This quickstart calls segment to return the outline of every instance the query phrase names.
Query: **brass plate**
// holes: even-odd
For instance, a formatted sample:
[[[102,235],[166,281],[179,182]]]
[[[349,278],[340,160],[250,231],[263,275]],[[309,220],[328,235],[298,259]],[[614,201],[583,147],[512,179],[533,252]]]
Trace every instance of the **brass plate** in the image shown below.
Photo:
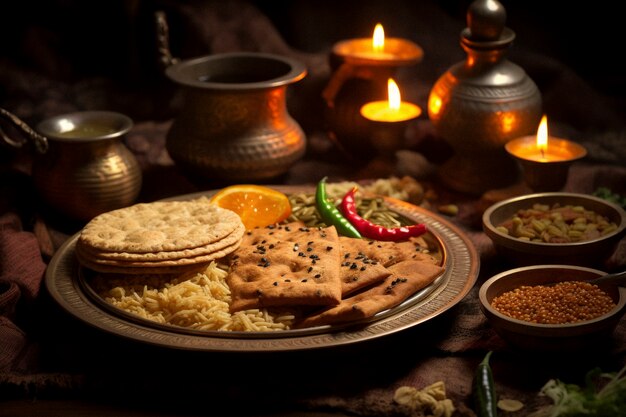
[[[440,255],[446,270],[430,286],[420,291],[395,308],[382,312],[367,321],[337,326],[320,326],[314,328],[272,332],[233,332],[199,331],[160,324],[137,317],[113,307],[100,298],[89,288],[86,271],[79,265],[74,252],[79,233],[69,238],[57,252],[47,268],[45,280],[48,291],[59,305],[69,313],[89,325],[109,333],[149,344],[184,350],[246,352],[271,351],[291,351],[327,347],[357,343],[391,334],[425,322],[439,315],[460,302],[473,286],[478,276],[480,259],[476,250],[467,236],[456,226],[447,220],[420,207],[398,200],[386,198],[392,209],[416,223],[423,222],[429,226],[430,236],[440,248]],[[275,186],[285,193],[308,191],[302,187]],[[203,192],[174,197],[181,200],[209,194],[213,192]]]

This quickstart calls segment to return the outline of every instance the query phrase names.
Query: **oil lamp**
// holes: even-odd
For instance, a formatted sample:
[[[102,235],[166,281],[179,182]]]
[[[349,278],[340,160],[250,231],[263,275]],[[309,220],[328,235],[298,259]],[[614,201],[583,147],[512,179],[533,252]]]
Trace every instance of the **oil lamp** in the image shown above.
[[[388,96],[387,100],[382,100],[369,102],[363,105],[360,110],[360,114],[366,119],[370,121],[370,145],[375,149],[383,156],[389,156],[397,150],[402,148],[405,131],[408,122],[420,116],[422,112],[420,107],[412,103],[402,101],[400,91],[396,82],[391,77],[387,83]]]
[[[360,159],[368,159],[377,154],[377,149],[370,143],[363,143],[363,138],[369,137],[369,124],[359,111],[364,104],[378,100],[383,100],[386,94],[384,87],[387,80],[392,77],[398,68],[417,64],[423,58],[423,49],[413,42],[402,38],[386,37],[384,27],[377,23],[371,38],[359,38],[340,41],[333,46],[330,56],[330,65],[333,72],[322,94],[326,108],[326,126],[330,137],[338,147],[348,155]]]
[[[475,0],[470,4],[467,14],[467,26],[461,33],[461,45],[467,55],[466,60],[453,65],[436,82],[430,92],[428,103],[428,114],[439,136],[451,145],[455,154],[439,168],[439,176],[443,184],[455,190],[471,194],[482,194],[489,190],[504,188],[517,181],[519,172],[503,148],[511,139],[532,133],[541,117],[541,96],[537,87],[522,68],[506,59],[506,51],[515,38],[514,32],[505,26],[506,11],[497,0]]]
[[[558,191],[562,189],[566,182],[570,165],[575,161],[586,156],[587,152],[583,146],[565,139],[553,137],[548,134],[547,116],[543,115],[535,136],[525,136],[512,140],[505,145],[506,151],[516,159],[521,167],[526,185],[536,192]]]

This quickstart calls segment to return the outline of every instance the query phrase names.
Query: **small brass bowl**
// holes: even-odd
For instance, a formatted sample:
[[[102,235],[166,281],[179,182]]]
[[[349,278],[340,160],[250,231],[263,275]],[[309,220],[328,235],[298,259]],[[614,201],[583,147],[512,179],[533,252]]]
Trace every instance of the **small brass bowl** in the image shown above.
[[[563,192],[546,192],[526,195],[505,200],[495,204],[488,208],[483,214],[482,220],[483,230],[492,241],[498,253],[517,266],[522,266],[542,264],[564,264],[594,267],[600,267],[613,253],[620,240],[624,235],[626,230],[626,214],[621,207],[600,198],[589,195]],[[581,206],[603,216],[617,225],[617,229],[596,239],[569,243],[548,243],[523,240],[500,231],[496,228],[505,221],[509,219],[520,210],[529,209],[536,203],[551,205],[557,203],[563,206],[568,205]]]
[[[579,266],[565,265],[535,265],[509,270],[496,275],[487,280],[479,289],[479,298],[481,309],[497,333],[511,345],[519,349],[552,352],[574,351],[585,349],[591,350],[600,349],[608,345],[607,340],[613,332],[626,310],[626,288],[614,286],[600,286],[612,298],[616,305],[610,312],[594,319],[570,324],[538,324],[512,318],[497,311],[491,305],[492,300],[503,293],[523,285],[545,285],[565,281],[591,280],[606,274],[599,270]]]

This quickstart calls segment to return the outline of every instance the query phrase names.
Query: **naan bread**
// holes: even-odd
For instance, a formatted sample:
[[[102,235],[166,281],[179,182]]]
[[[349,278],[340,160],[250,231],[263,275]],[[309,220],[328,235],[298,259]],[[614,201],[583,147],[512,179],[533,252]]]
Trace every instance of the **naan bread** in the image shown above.
[[[92,219],[82,230],[79,239],[80,244],[93,250],[134,253],[170,251],[180,251],[195,248],[221,240],[243,224],[235,212],[210,203],[206,196],[194,200],[178,201],[163,201],[148,203],[141,203],[101,214]]]
[[[80,263],[86,267],[100,272],[136,274],[163,273],[168,274],[186,271],[224,257],[237,249],[241,243],[245,228],[239,216],[235,212],[212,205],[205,196],[194,200],[143,203],[101,214],[90,221],[81,232],[76,244],[75,253]]]

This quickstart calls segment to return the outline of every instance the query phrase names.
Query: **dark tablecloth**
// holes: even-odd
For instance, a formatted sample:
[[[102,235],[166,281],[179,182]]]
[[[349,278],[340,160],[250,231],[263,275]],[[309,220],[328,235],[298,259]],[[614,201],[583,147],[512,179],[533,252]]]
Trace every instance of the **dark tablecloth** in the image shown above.
[[[480,214],[490,202],[485,197],[462,195],[441,187],[430,171],[416,170],[411,162],[416,153],[427,156],[435,167],[450,150],[423,116],[408,129],[415,145],[404,154],[404,163],[362,166],[346,164],[320,127],[320,109],[304,105],[317,102],[321,86],[329,75],[325,52],[309,53],[288,46],[265,15],[246,2],[167,4],[175,22],[186,22],[179,34],[189,54],[204,48],[213,52],[248,49],[287,54],[303,60],[309,66],[309,78],[294,94],[293,116],[301,122],[308,134],[307,155],[277,182],[287,184],[311,184],[326,174],[333,180],[412,175],[425,186],[428,194],[423,206],[434,211],[439,204],[455,203],[461,210],[449,219],[468,235],[480,254],[480,273],[476,285],[460,303],[426,323],[386,337],[335,348],[253,354],[191,352],[146,345],[101,332],[66,314],[51,298],[42,284],[46,266],[61,244],[83,225],[53,216],[39,201],[30,181],[29,153],[2,149],[0,224],[0,399],[86,398],[98,403],[116,403],[152,411],[201,412],[212,415],[229,411],[249,414],[287,410],[331,410],[365,416],[412,415],[392,401],[394,390],[403,384],[420,388],[442,379],[459,415],[472,415],[470,398],[471,380],[475,367],[489,349],[493,351],[492,364],[499,396],[518,399],[526,404],[522,411],[507,415],[525,415],[543,400],[536,393],[550,377],[581,383],[586,372],[596,366],[611,372],[626,364],[626,321],[622,320],[611,339],[599,340],[597,350],[578,354],[532,354],[512,348],[493,331],[480,311],[477,298],[478,286],[492,275],[513,266],[498,257],[480,226]],[[197,184],[179,172],[164,148],[165,135],[171,123],[170,89],[158,83],[159,88],[150,90],[106,77],[63,78],[68,62],[53,56],[47,63],[51,77],[7,59],[0,68],[1,105],[31,123],[49,116],[81,109],[112,109],[132,114],[136,124],[125,140],[145,171],[140,202],[216,187],[220,184]],[[565,191],[592,193],[601,186],[626,194],[624,110],[621,99],[601,94],[559,61],[520,52],[516,56],[541,87],[546,108],[557,114],[555,132],[586,145],[590,156],[572,166]],[[425,34],[439,21],[440,37],[427,36],[419,39],[427,52],[440,59],[425,67],[413,84],[406,85],[411,98],[423,105],[435,77],[459,58],[457,21],[437,14],[442,20],[425,20]],[[603,268],[609,272],[626,268],[626,243],[624,239]],[[450,50],[447,61],[437,55]],[[450,44],[437,49],[445,41]]]

